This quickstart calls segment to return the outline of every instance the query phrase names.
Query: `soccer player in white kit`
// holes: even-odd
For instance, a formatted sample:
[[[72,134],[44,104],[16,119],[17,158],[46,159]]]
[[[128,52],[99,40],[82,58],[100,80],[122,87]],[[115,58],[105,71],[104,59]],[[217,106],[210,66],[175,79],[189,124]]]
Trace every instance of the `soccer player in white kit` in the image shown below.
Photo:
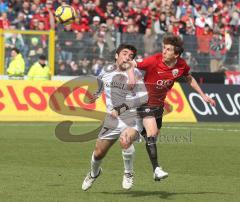
[[[91,101],[93,102],[98,98],[104,88],[106,96],[106,104],[107,112],[103,126],[98,136],[93,154],[91,158],[91,169],[84,180],[82,186],[83,191],[88,190],[96,179],[101,173],[101,169],[100,165],[102,160],[110,148],[116,141],[119,137],[122,150],[125,171],[124,172],[122,186],[125,189],[130,189],[133,185],[133,158],[135,149],[132,143],[137,139],[142,129],[141,119],[137,115],[136,107],[137,107],[147,102],[148,98],[147,92],[143,80],[141,72],[137,69],[134,70],[137,85],[135,86],[133,90],[129,88],[128,83],[128,73],[127,75],[128,62],[133,60],[136,55],[137,51],[134,46],[126,44],[121,44],[116,51],[115,58],[115,63],[107,65],[102,71],[98,77],[99,89],[94,95]]]

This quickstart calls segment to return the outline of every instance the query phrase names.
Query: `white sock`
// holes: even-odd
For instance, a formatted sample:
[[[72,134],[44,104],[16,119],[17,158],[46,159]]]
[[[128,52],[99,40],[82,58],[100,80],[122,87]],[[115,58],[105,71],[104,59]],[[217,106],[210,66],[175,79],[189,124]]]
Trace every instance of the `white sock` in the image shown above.
[[[100,169],[100,165],[102,161],[103,160],[95,160],[94,156],[94,152],[92,155],[91,162],[91,175],[92,177],[96,177],[99,173]]]
[[[122,149],[122,154],[124,165],[124,173],[132,173],[133,171],[133,161],[134,157],[135,149],[133,145],[133,144],[127,149]]]

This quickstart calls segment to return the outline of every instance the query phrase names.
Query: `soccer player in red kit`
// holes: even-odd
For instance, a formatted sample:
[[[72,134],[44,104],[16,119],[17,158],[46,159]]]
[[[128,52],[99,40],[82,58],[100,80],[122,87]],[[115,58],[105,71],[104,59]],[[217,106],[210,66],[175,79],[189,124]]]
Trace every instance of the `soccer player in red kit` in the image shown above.
[[[163,48],[162,52],[156,54],[135,62],[131,62],[131,65],[145,71],[144,83],[145,83],[148,93],[149,98],[148,103],[142,106],[138,110],[140,115],[143,119],[143,123],[144,129],[141,134],[145,138],[146,142],[146,148],[153,167],[153,178],[157,181],[167,177],[168,173],[162,170],[158,163],[156,142],[159,131],[162,125],[162,117],[164,105],[164,101],[166,97],[168,91],[173,87],[174,83],[177,79],[181,77],[185,77],[186,81],[192,88],[198,92],[205,102],[215,105],[215,101],[211,98],[204,94],[200,87],[197,83],[195,79],[189,74],[190,67],[186,64],[185,60],[180,57],[184,50],[183,47],[183,42],[180,37],[172,35],[166,35],[163,39]],[[133,79],[133,75],[131,71],[130,72],[129,77]]]

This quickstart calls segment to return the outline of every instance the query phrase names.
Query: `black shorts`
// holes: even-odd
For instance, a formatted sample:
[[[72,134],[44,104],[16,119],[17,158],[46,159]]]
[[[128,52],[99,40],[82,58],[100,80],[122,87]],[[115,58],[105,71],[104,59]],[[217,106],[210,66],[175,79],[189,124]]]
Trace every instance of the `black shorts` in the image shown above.
[[[163,107],[155,106],[154,106],[143,105],[138,108],[137,109],[138,115],[142,118],[144,118],[148,116],[155,117],[157,124],[158,129],[160,129],[162,125],[162,121],[163,111],[164,111]]]

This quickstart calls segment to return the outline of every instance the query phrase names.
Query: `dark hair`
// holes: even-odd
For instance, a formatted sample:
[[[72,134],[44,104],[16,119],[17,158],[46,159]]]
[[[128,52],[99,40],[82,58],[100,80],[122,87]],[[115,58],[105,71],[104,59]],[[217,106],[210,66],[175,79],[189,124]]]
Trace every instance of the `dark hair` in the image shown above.
[[[18,55],[20,52],[21,51],[17,48],[12,48],[11,50],[16,52]]]
[[[166,35],[163,39],[163,44],[166,44],[174,46],[174,50],[175,54],[179,54],[179,57],[184,51],[183,45],[183,41],[180,37],[170,34]]]
[[[39,58],[41,60],[46,60],[46,56],[44,55],[40,55]]]
[[[133,45],[127,44],[120,44],[116,51],[117,54],[119,54],[123,49],[127,49],[132,51],[133,53],[133,57],[134,59],[137,54],[137,50]]]

